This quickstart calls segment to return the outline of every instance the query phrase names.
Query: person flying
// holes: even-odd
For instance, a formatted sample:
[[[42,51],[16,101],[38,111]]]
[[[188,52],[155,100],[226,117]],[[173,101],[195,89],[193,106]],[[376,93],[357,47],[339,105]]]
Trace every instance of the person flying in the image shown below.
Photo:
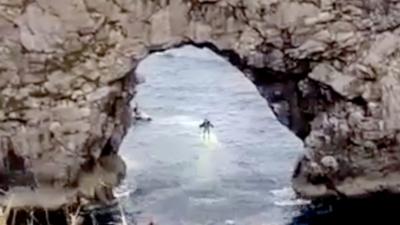
[[[204,119],[204,120],[199,126],[199,128],[202,128],[203,137],[206,137],[206,135],[209,139],[210,135],[210,129],[214,127],[214,126],[208,119]]]

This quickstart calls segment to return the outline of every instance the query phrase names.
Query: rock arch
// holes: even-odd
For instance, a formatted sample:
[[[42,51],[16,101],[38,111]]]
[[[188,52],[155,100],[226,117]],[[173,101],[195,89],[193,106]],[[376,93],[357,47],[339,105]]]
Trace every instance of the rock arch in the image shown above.
[[[34,174],[36,180],[50,180],[53,186],[68,187],[86,161],[117,151],[130,123],[131,113],[128,102],[134,97],[136,81],[133,68],[149,53],[188,43],[210,47],[219,54],[228,56],[229,60],[252,78],[282,123],[304,140],[306,153],[296,168],[293,181],[295,189],[302,197],[315,198],[330,196],[355,196],[382,191],[399,192],[397,177],[400,166],[398,155],[399,129],[398,110],[399,81],[398,74],[398,39],[399,11],[396,3],[383,0],[377,1],[286,0],[279,1],[237,0],[126,0],[22,1],[0,4],[0,157],[3,162],[10,147],[17,156],[24,158],[26,169]],[[13,171],[7,171],[1,162],[0,167],[5,175]]]

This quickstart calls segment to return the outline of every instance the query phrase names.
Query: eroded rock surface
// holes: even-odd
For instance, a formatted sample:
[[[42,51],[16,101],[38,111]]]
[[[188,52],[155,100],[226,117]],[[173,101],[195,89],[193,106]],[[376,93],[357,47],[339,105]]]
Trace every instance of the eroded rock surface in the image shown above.
[[[0,0],[0,188],[8,189],[20,184],[6,182],[11,177],[31,175],[35,188],[45,187],[72,188],[80,187],[81,174],[97,168],[102,158],[115,154],[130,124],[131,114],[129,103],[133,96],[136,80],[133,72],[136,64],[149,53],[188,43],[209,47],[227,58],[253,79],[281,122],[305,141],[305,155],[295,170],[293,178],[295,190],[304,197],[313,198],[328,196],[357,196],[379,191],[400,192],[400,182],[397,178],[400,171],[399,147],[400,133],[399,111],[400,83],[399,45],[400,3],[386,0],[363,1],[359,0],[280,0],[169,0],[75,0],[69,1],[55,0]]]

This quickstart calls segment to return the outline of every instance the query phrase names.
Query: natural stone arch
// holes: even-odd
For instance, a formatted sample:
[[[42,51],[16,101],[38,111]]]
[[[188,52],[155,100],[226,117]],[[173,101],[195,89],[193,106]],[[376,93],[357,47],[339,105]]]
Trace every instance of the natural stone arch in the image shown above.
[[[307,112],[307,107],[315,107],[317,106],[324,107],[324,104],[328,104],[322,91],[317,90],[317,83],[311,80],[306,79],[309,68],[308,62],[301,62],[297,71],[290,72],[276,71],[269,68],[258,68],[253,65],[249,64],[237,53],[232,49],[221,49],[211,42],[195,42],[191,40],[184,40],[181,42],[171,46],[163,47],[158,46],[150,47],[148,53],[162,52],[170,49],[177,48],[187,45],[190,45],[201,48],[207,48],[223,58],[243,72],[245,76],[253,82],[257,87],[260,93],[267,101],[280,122],[288,128],[299,138],[303,140],[309,134],[310,130],[309,124],[315,116],[317,109],[310,109],[313,111]],[[301,91],[297,89],[297,84],[303,79],[311,88],[314,88],[313,96],[306,98],[299,97]],[[330,92],[328,88],[324,88],[326,92]],[[306,105],[301,107],[300,101]],[[314,104],[310,101],[316,101]],[[328,93],[333,95],[335,93]]]
[[[378,4],[361,1],[256,1],[230,0],[194,1],[176,0],[166,1],[94,0],[54,1],[41,0],[37,1],[17,1],[11,4],[0,4],[0,74],[0,155],[1,181],[5,182],[9,176],[17,177],[19,171],[29,172],[38,186],[48,185],[65,188],[80,187],[79,177],[92,168],[104,169],[103,157],[115,155],[130,123],[131,113],[129,102],[133,97],[136,80],[132,72],[136,64],[153,50],[167,49],[183,43],[206,44],[220,54],[231,53],[231,62],[253,77],[279,118],[305,141],[306,155],[298,165],[294,175],[294,187],[303,197],[314,198],[330,195],[351,196],[386,190],[397,192],[396,182],[389,183],[381,179],[384,174],[396,175],[399,167],[398,153],[398,77],[398,21],[396,3],[380,0]],[[114,169],[115,176],[123,175],[123,168]]]

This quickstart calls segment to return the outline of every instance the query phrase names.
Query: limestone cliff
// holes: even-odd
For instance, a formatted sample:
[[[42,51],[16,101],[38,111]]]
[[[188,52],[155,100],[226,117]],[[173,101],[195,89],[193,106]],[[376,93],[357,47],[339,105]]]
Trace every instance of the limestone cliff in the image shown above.
[[[304,197],[313,198],[328,196],[357,196],[379,191],[400,192],[400,161],[399,157],[400,127],[399,113],[400,81],[399,47],[400,3],[386,0],[153,0],[0,0],[0,186],[9,190],[9,177],[30,176],[36,188],[47,186],[69,188],[80,187],[80,175],[96,168],[102,158],[115,154],[130,124],[131,112],[129,102],[135,94],[135,65],[149,53],[188,43],[209,47],[227,58],[253,79],[263,96],[267,99],[280,121],[305,141],[305,155],[294,171],[293,182],[295,190]],[[124,168],[119,168],[117,174],[122,175]],[[21,181],[13,185],[23,185]]]

